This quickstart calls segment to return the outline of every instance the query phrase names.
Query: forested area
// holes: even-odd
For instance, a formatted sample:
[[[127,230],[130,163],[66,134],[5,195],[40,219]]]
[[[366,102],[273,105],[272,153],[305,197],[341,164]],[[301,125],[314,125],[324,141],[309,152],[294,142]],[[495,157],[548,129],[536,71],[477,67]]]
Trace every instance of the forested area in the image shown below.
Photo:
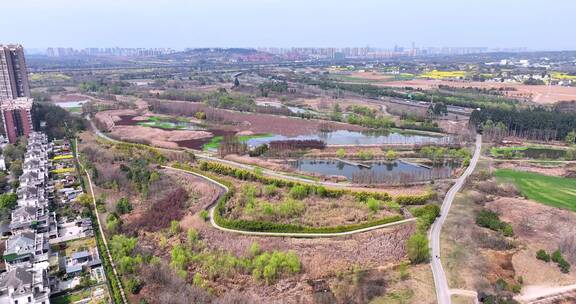
[[[500,126],[500,131],[506,133],[502,135],[509,135],[538,140],[564,140],[571,131],[576,130],[576,114],[553,111],[541,108],[531,109],[511,109],[513,110],[489,108],[473,111],[469,122],[479,130],[488,131],[486,127],[491,125]],[[506,129],[501,128],[505,126]]]
[[[33,121],[35,123],[34,128],[37,130],[42,130],[47,134],[50,139],[57,138],[63,138],[67,136],[72,136],[77,131],[85,129],[84,123],[81,117],[74,117],[69,112],[62,108],[53,104],[48,103],[34,102],[32,111]],[[45,122],[45,126],[40,126],[41,122]]]
[[[459,106],[473,108],[491,108],[514,109],[517,101],[487,94],[475,94],[472,96],[468,94],[454,92],[454,93],[442,91],[426,91],[409,87],[399,88],[407,92],[401,92],[396,88],[392,88],[380,87],[375,85],[365,84],[350,84],[324,80],[305,79],[304,82],[310,85],[315,85],[323,89],[329,89],[344,90],[360,94],[371,98],[386,97],[391,97],[421,101],[443,103],[447,105]]]

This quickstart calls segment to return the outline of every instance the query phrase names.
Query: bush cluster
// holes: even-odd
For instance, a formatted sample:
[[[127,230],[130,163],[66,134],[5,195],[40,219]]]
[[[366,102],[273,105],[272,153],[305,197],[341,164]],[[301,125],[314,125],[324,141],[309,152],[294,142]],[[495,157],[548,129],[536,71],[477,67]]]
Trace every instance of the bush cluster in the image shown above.
[[[426,232],[440,214],[440,207],[435,204],[431,204],[421,207],[414,207],[410,209],[411,214],[418,218],[417,226],[419,231]]]
[[[547,263],[551,261],[557,263],[557,264],[560,269],[562,273],[569,273],[570,271],[571,266],[564,258],[559,250],[554,251],[551,255],[546,252],[545,250],[541,249],[536,253],[536,258],[543,261]]]
[[[512,236],[514,235],[513,231],[512,226],[508,223],[501,221],[497,213],[489,210],[483,210],[476,216],[476,224],[482,227],[488,228],[495,231],[500,232],[505,236]]]

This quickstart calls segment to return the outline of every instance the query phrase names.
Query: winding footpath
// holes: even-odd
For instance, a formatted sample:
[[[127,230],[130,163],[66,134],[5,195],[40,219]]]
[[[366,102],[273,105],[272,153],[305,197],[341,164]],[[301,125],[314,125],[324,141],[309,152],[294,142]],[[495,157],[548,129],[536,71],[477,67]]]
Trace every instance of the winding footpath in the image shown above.
[[[434,281],[436,287],[437,301],[438,304],[451,304],[451,294],[469,295],[471,296],[475,295],[475,291],[469,291],[455,290],[451,291],[448,285],[447,278],[440,259],[440,235],[442,227],[446,219],[454,199],[457,193],[462,187],[468,178],[475,169],[481,153],[481,148],[482,140],[481,135],[477,135],[475,151],[468,167],[465,171],[456,181],[447,193],[441,207],[441,215],[433,224],[429,232],[428,237],[430,241],[431,251],[431,265]]]
[[[310,238],[327,238],[345,236],[366,232],[403,224],[415,221],[417,218],[411,218],[385,224],[377,225],[345,232],[331,233],[293,233],[271,232],[260,232],[232,229],[223,227],[217,224],[214,219],[214,215],[219,198],[225,193],[229,191],[228,187],[204,175],[181,169],[168,166],[162,166],[163,169],[171,170],[193,175],[204,179],[216,185],[224,191],[215,201],[209,209],[210,220],[211,225],[215,228],[222,231],[246,235],[258,236],[279,237]]]

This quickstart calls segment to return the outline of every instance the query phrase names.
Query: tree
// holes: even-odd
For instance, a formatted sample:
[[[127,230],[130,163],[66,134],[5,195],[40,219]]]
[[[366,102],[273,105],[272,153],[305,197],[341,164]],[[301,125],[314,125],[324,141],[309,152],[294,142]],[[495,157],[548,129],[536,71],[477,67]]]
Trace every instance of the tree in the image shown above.
[[[195,118],[199,119],[200,120],[205,120],[206,118],[206,113],[201,111],[199,111],[194,114]]]
[[[339,148],[337,151],[337,157],[340,158],[344,158],[346,156],[346,152],[343,148]]]
[[[335,121],[341,121],[342,119],[342,111],[338,103],[334,103],[334,104],[332,108],[331,119]]]
[[[108,215],[106,222],[106,226],[108,231],[112,234],[114,234],[118,233],[119,230],[122,223],[121,219],[120,219],[116,213],[112,213]]]
[[[139,293],[141,289],[143,284],[141,280],[138,278],[134,277],[129,279],[128,279],[125,284],[127,289],[133,294],[137,294]]]
[[[11,163],[10,168],[11,174],[16,178],[18,178],[23,173],[22,166],[22,160],[18,159],[16,160],[15,160]]]
[[[397,153],[393,150],[388,150],[386,153],[386,159],[390,161],[396,159],[397,157]]]
[[[410,260],[413,264],[417,264],[427,262],[429,258],[429,253],[428,240],[424,233],[415,233],[408,239],[407,244],[407,253]]]
[[[117,203],[116,208],[116,212],[120,214],[125,214],[130,212],[131,210],[132,212],[132,206],[130,202],[129,202],[127,198],[121,198]]]
[[[568,133],[565,138],[565,141],[569,144],[574,144],[576,141],[576,131],[574,130],[573,130],[569,132]]]
[[[17,206],[17,195],[14,193],[6,193],[0,195],[0,209],[7,209],[11,210]]]
[[[447,105],[441,102],[437,102],[430,105],[428,111],[429,114],[435,116],[443,116],[448,114],[448,110]]]

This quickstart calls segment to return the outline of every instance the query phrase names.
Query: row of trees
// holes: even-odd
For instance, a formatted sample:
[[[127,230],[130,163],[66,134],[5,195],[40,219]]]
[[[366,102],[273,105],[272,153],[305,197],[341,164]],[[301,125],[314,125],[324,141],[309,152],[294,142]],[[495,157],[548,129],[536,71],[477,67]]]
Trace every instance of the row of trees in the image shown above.
[[[511,109],[485,108],[485,109],[473,111],[470,118],[470,123],[479,130],[487,130],[493,135],[509,135],[538,140],[550,141],[551,140],[565,140],[571,131],[576,130],[576,113],[568,113],[552,111],[543,108],[527,109]],[[570,138],[574,139],[574,135]]]
[[[374,98],[383,97],[391,97],[415,100],[418,101],[431,101],[451,105],[473,108],[497,108],[510,109],[514,108],[517,101],[496,96],[490,95],[483,95],[479,94],[472,96],[455,92],[433,91],[424,91],[420,89],[414,89],[410,87],[404,87],[405,92],[398,91],[397,88],[385,88],[369,84],[350,84],[335,82],[336,81],[311,79],[307,78],[304,82],[311,85],[315,85],[326,90],[344,90],[354,92],[366,96]]]

